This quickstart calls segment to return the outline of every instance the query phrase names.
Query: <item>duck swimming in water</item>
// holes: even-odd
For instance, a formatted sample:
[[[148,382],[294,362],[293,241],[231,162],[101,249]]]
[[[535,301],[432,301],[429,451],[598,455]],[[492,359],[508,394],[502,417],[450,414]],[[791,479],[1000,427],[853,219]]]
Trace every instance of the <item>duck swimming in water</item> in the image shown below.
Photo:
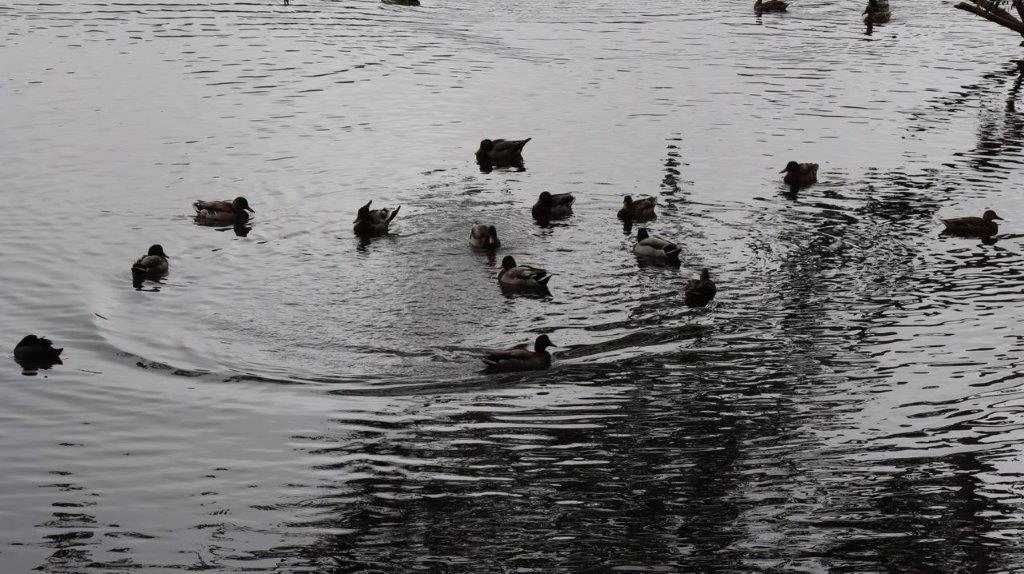
[[[355,234],[361,236],[367,236],[382,235],[388,233],[390,222],[398,215],[401,205],[392,210],[385,208],[375,210],[371,210],[372,199],[366,204],[359,208],[353,229]]]
[[[554,346],[547,335],[541,335],[536,338],[533,351],[529,350],[527,344],[519,345],[510,349],[489,351],[483,360],[486,366],[485,370],[490,373],[507,372],[516,372],[548,369],[551,364],[551,356],[547,348]]]
[[[48,368],[55,364],[63,364],[59,357],[64,348],[55,348],[50,340],[34,335],[27,335],[17,344],[14,350],[14,359],[25,369]]]
[[[1003,220],[992,210],[986,210],[982,217],[965,217],[948,219],[942,220],[945,226],[945,232],[950,234],[968,237],[990,238],[998,233],[998,225],[995,220]]]
[[[880,24],[889,23],[891,16],[888,0],[869,0],[868,4],[863,13],[865,24]]]
[[[471,229],[470,242],[472,246],[481,249],[497,249],[501,245],[494,225],[478,224]]]
[[[539,221],[546,221],[566,218],[572,214],[572,207],[575,200],[574,196],[569,193],[555,194],[545,191],[540,194],[538,199],[532,208],[532,216]]]
[[[522,151],[525,146],[532,138],[528,138],[523,140],[487,139],[482,140],[475,154],[478,164],[488,167],[521,167],[523,163]]]
[[[812,163],[799,163],[791,160],[780,173],[785,174],[783,181],[791,187],[796,187],[808,185],[816,183],[817,179],[818,164]]]
[[[247,221],[254,211],[249,205],[246,197],[238,197],[230,201],[208,201],[196,200],[193,205],[196,212],[196,217],[199,222],[206,223],[224,223],[228,224]]]
[[[167,274],[169,269],[168,257],[164,252],[162,246],[158,244],[154,244],[149,249],[147,254],[136,260],[131,269],[134,276],[145,278],[158,278]]]
[[[703,307],[709,304],[714,298],[718,289],[711,278],[709,270],[705,268],[702,271],[699,279],[691,279],[687,284],[684,291],[684,303],[689,307]]]
[[[502,267],[499,271],[497,277],[500,286],[507,289],[522,290],[546,291],[548,282],[551,277],[546,270],[528,265],[518,265],[513,257],[509,255],[504,257],[502,261]]]
[[[634,200],[630,195],[626,195],[623,200],[623,205],[618,212],[618,218],[624,219],[639,221],[652,219],[656,218],[655,209],[657,199],[653,197],[642,198]]]
[[[760,14],[766,12],[785,12],[788,7],[788,3],[782,0],[756,0],[754,7],[755,13]]]
[[[657,263],[672,265],[680,265],[679,257],[680,249],[678,245],[664,238],[650,235],[648,229],[644,228],[637,229],[637,242],[633,248],[634,254],[643,259]]]

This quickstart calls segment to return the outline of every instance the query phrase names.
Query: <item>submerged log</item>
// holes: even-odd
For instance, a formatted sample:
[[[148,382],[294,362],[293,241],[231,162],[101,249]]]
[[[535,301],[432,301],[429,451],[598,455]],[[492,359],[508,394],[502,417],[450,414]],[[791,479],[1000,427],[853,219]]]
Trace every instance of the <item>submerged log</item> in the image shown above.
[[[1004,10],[998,8],[992,9],[988,9],[963,2],[955,4],[955,8],[970,12],[978,16],[1012,30],[1024,36],[1024,23],[1020,20],[1018,20]],[[981,5],[980,0],[971,0],[977,4]],[[989,6],[986,2],[985,7]]]

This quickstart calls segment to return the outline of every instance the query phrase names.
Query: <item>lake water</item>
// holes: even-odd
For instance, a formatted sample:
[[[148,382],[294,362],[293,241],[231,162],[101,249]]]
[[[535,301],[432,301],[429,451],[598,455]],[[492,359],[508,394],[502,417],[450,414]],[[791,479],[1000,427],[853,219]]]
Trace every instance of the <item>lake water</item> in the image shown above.
[[[893,1],[893,21],[866,34],[858,1],[795,0],[788,14],[755,17],[748,1],[427,0],[417,9],[370,0],[295,0],[291,3],[163,2],[12,3],[0,8],[0,312],[3,344],[9,349],[26,333],[46,335],[65,348],[64,364],[28,377],[12,359],[0,371],[0,571],[68,573],[205,570],[221,572],[1020,572],[1024,567],[1024,366],[1024,277],[1021,253],[1024,127],[1019,37],[941,2]],[[639,267],[616,211],[624,194],[659,197],[659,217],[649,228],[682,245],[682,270]],[[543,332],[559,345],[550,372],[483,376],[479,350],[531,341]],[[555,272],[549,298],[504,297],[494,279],[501,255]],[[242,196],[258,211],[246,235],[193,223],[191,201]],[[481,138],[529,138],[525,171],[479,171],[472,154]],[[940,236],[940,218],[979,214],[988,207],[1007,219],[995,244]],[[355,210],[371,198],[376,206],[403,206],[389,236],[362,243],[351,234]],[[133,290],[128,267],[155,242],[172,257],[168,280]],[[575,215],[548,228],[533,223],[529,208],[541,191],[576,194]],[[683,307],[680,288],[704,266],[711,269],[720,291],[707,310]],[[819,184],[789,196],[777,173],[790,160],[820,162]],[[496,259],[467,248],[474,222],[494,223],[504,244]]]

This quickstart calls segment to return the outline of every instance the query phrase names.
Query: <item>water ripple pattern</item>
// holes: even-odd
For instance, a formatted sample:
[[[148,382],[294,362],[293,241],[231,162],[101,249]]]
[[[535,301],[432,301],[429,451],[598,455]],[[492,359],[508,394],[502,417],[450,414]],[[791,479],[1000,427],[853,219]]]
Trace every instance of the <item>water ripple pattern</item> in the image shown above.
[[[7,346],[29,332],[49,336],[66,348],[64,364],[27,378],[12,360],[0,372],[0,571],[66,573],[204,570],[223,572],[1017,572],[1021,571],[1024,307],[1021,245],[1024,75],[1016,39],[941,2],[893,2],[893,21],[865,31],[857,2],[794,1],[788,13],[755,16],[747,2],[424,0],[419,8],[356,0],[185,2],[16,2],[0,8],[0,181],[0,314]],[[681,245],[682,269],[640,266],[631,252],[635,230],[614,217],[625,195],[658,197],[658,218],[646,225]],[[482,376],[479,350],[530,341],[543,332],[559,345],[550,372]],[[504,254],[553,272],[550,297],[504,296],[494,277]],[[248,228],[198,226],[190,215],[192,200],[247,197],[257,213]],[[523,171],[479,171],[472,153],[482,138],[530,138]],[[941,236],[941,218],[980,214],[990,207],[1006,219],[995,242]],[[372,199],[375,207],[403,206],[389,236],[361,242],[350,231],[357,208]],[[172,257],[167,281],[133,289],[128,267],[155,242]],[[529,215],[542,190],[577,196],[573,217],[541,227]],[[684,307],[680,290],[706,266],[719,282],[718,299],[705,310]],[[792,195],[777,173],[790,160],[821,163],[820,183]],[[495,224],[504,245],[495,257],[469,250],[468,231],[475,222]]]

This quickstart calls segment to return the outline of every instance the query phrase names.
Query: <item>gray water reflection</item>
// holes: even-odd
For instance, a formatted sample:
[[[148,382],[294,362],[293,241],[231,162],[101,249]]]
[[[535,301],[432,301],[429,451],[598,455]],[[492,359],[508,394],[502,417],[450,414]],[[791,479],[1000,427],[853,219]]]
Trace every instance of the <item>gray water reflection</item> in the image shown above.
[[[64,364],[25,378],[12,360],[2,374],[0,560],[4,571],[455,572],[715,571],[720,572],[1009,572],[1021,569],[1021,307],[1019,174],[1024,138],[1019,102],[1023,76],[1015,46],[939,2],[894,6],[894,19],[865,36],[859,7],[829,0],[801,3],[786,14],[756,17],[746,3],[515,3],[431,1],[416,9],[356,0],[341,2],[20,3],[3,8],[0,172],[7,209],[0,211],[4,341],[44,332],[65,348]],[[655,232],[680,241],[683,268],[638,267],[616,211],[624,195],[659,197]],[[563,344],[549,373],[482,377],[478,349],[528,341],[541,332]],[[494,275],[506,253],[556,272],[548,298],[502,297]],[[489,133],[534,137],[524,153],[529,170],[480,172],[472,153]],[[189,206],[195,198],[240,196],[260,210],[246,228],[195,226]],[[991,206],[1008,219],[995,243],[941,236],[939,218],[980,213]],[[132,290],[128,266],[152,242],[175,254],[170,276],[152,289]],[[362,242],[350,234],[355,211],[368,200],[403,207],[388,236]],[[538,227],[529,212],[540,191],[576,195],[573,217]],[[703,266],[714,272],[720,292],[707,310],[682,306],[681,288]],[[820,182],[791,196],[776,171],[792,158],[821,163]],[[470,251],[465,240],[475,221],[495,224],[504,243],[497,256]]]

